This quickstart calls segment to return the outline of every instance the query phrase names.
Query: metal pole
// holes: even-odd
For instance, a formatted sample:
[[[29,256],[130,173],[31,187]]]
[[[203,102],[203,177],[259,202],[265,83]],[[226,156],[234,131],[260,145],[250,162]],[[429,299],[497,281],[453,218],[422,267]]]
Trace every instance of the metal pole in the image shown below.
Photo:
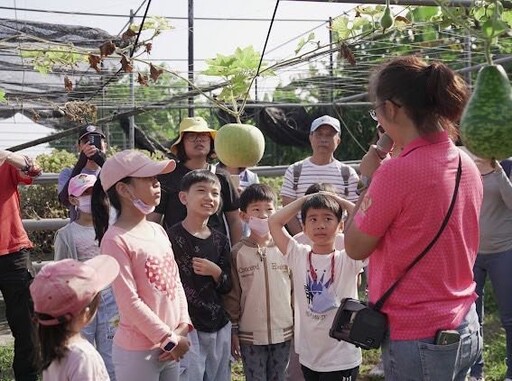
[[[398,5],[427,6],[439,6],[438,0],[391,0],[391,5]],[[471,7],[474,1],[472,0],[449,0],[446,2],[446,6],[456,6]],[[354,4],[354,0],[282,0],[285,1],[299,1],[320,2],[341,3],[350,4]],[[386,0],[358,0],[356,4],[370,4],[374,5],[381,4],[386,4]],[[504,8],[510,8],[511,6],[510,2],[503,2]]]
[[[334,69],[333,48],[333,37],[332,24],[333,20],[330,16],[328,21],[329,29],[329,45],[330,49],[329,58],[329,74],[331,79],[330,80],[329,95],[329,99],[331,102],[334,101],[334,92],[333,83],[332,79],[334,78]]]
[[[132,116],[129,116],[129,125],[128,144],[128,148],[133,149],[135,145],[134,142],[134,115],[130,115]],[[133,72],[129,74],[129,80],[130,92],[132,111],[135,107],[134,84],[134,77]],[[134,13],[132,8],[130,11],[130,24],[133,23],[134,17]]]
[[[254,82],[254,86],[255,96],[254,98],[255,102],[258,102],[258,78],[255,78]]]
[[[471,50],[472,42],[471,40],[472,38],[469,32],[466,32],[465,38],[465,42],[464,57],[466,64],[466,68],[467,68],[471,67],[472,61],[472,52]],[[471,87],[472,82],[471,77],[471,73],[472,72],[468,71],[464,73],[463,74],[464,78],[469,86]]]
[[[194,4],[193,0],[189,0],[188,3],[188,79],[190,83],[194,82]],[[191,95],[188,99],[188,116],[193,118],[194,114],[194,97]],[[188,85],[188,90],[192,92],[193,88],[191,84]]]

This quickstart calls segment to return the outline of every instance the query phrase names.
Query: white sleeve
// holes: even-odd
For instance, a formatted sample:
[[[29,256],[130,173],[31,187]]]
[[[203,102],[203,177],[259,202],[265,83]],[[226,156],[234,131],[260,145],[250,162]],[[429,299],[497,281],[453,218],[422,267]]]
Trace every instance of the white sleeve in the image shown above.
[[[283,196],[295,199],[297,198],[297,194],[295,190],[293,188],[293,169],[294,163],[287,168],[287,169],[284,176],[284,179],[280,194]]]
[[[0,165],[2,165],[5,161],[8,156],[11,152],[9,151],[4,150],[0,150]]]

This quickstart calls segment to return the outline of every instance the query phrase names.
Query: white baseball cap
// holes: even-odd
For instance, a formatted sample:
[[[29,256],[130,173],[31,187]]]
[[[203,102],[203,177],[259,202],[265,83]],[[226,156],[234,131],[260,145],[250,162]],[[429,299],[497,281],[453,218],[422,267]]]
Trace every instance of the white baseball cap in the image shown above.
[[[332,127],[333,128],[339,133],[340,133],[340,122],[339,120],[328,115],[324,115],[314,120],[311,125],[310,132],[311,133],[312,133],[318,128],[323,125],[327,125]]]

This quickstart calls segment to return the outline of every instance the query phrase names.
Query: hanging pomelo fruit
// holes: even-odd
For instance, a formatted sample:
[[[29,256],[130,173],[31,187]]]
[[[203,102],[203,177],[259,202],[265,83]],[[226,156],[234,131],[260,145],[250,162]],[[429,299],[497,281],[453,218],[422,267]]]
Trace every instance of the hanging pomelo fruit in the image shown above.
[[[265,147],[265,142],[264,137],[259,129],[251,125],[234,123],[222,126],[217,132],[215,140],[215,151],[220,161],[229,167],[248,167],[255,166],[261,159],[263,155]]]
[[[479,71],[473,93],[462,114],[460,125],[461,138],[465,146],[475,155],[481,158],[495,159],[500,160],[512,156],[512,89],[506,73],[501,65],[486,65]]]

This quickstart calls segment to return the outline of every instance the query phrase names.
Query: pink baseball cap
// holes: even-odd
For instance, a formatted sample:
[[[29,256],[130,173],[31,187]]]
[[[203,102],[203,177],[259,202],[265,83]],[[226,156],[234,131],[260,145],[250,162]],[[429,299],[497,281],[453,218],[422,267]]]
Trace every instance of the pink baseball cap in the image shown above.
[[[88,306],[97,294],[113,282],[119,272],[119,264],[113,257],[106,255],[99,255],[83,263],[72,259],[66,259],[50,263],[44,266],[36,276],[30,286],[30,290],[34,304],[34,310],[39,315],[48,315],[48,319],[38,315],[38,323],[45,326],[54,326],[70,320],[79,314],[84,308]]]
[[[141,152],[134,150],[124,150],[107,159],[103,165],[99,175],[102,186],[105,192],[119,181],[127,177],[150,177],[171,172],[176,168],[176,162],[172,160],[155,161],[151,159],[146,155]]]
[[[70,179],[68,186],[68,194],[72,196],[78,197],[82,195],[86,190],[94,186],[97,179],[97,177],[93,175],[87,174],[80,174]]]

